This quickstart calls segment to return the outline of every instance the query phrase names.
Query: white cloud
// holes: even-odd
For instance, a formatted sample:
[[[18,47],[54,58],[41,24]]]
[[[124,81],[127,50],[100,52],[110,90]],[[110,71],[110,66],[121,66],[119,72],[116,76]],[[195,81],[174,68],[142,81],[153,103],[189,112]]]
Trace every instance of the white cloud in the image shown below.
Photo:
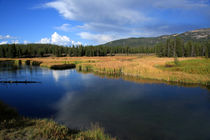
[[[54,44],[66,45],[70,45],[68,44],[72,42],[71,41],[70,38],[66,36],[62,36],[60,35],[56,32],[54,32],[51,36],[51,43]]]
[[[15,39],[17,37],[13,37],[9,35],[4,35],[6,36],[0,35],[0,40],[7,39]]]
[[[44,44],[48,44],[51,43],[50,38],[42,38],[40,41],[40,43]]]
[[[137,7],[136,9],[126,6],[125,0],[122,3],[122,0],[113,0],[109,1],[105,0],[99,0],[101,1],[95,0],[57,0],[55,1],[46,3],[45,6],[48,7],[55,8],[61,15],[67,19],[72,20],[76,20],[88,22],[113,22],[121,24],[122,23],[133,23],[149,21],[151,20],[151,18],[147,16],[145,16],[144,12],[139,11]]]
[[[54,44],[66,46],[75,45],[80,45],[83,43],[79,42],[76,42],[70,39],[69,37],[60,35],[56,32],[54,32],[51,36],[51,38],[42,38],[40,41],[40,43],[47,44]]]
[[[192,0],[146,0],[148,1],[142,0],[88,0],[56,0],[47,3],[43,6],[56,9],[61,15],[67,19],[81,21],[85,23],[90,23],[90,22],[110,24],[120,25],[127,24],[145,24],[154,20],[156,20],[156,15],[151,16],[151,11],[155,10],[155,8],[161,8],[183,10],[193,10],[198,13],[202,12],[202,8],[209,9],[208,0],[198,0],[200,1]]]
[[[8,44],[8,41],[2,41],[1,43],[0,41],[0,45],[7,44]]]
[[[73,41],[72,42],[71,41],[72,45],[76,45],[77,46],[82,45],[82,43],[78,41],[77,42]]]
[[[60,26],[55,27],[55,29],[62,31],[69,32],[70,30],[70,25],[68,24],[63,24]]]
[[[19,44],[19,40],[11,40],[11,43],[14,44]]]
[[[108,42],[113,40],[117,38],[116,37],[111,35],[103,34],[94,34],[87,32],[81,32],[80,34],[79,32],[79,36],[83,39],[86,39],[96,42],[100,44]]]
[[[27,44],[29,43],[27,40],[23,40],[25,41],[22,43]]]
[[[13,43],[18,44],[19,42],[19,40],[16,40],[16,37],[9,35],[7,35],[3,36],[5,35],[0,35],[0,40],[4,40],[1,42],[0,43],[1,44],[11,44],[9,43],[15,44]]]
[[[58,1],[50,2],[45,4],[46,7],[51,7],[57,9],[61,15],[63,15],[65,18],[70,19],[74,18],[74,17],[73,13],[72,15],[73,9],[74,6],[72,6],[71,1],[66,1],[67,0],[63,1]]]

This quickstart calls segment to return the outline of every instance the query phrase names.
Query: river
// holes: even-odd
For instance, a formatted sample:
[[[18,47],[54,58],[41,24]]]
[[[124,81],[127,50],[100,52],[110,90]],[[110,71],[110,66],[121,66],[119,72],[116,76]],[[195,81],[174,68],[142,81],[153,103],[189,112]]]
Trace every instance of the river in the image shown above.
[[[111,79],[104,77],[100,77],[93,74],[78,73],[75,69],[69,70],[50,70],[50,69],[32,66],[24,66],[10,70],[7,65],[0,69],[0,80],[37,81],[41,83],[19,84],[0,84],[0,100],[9,105],[17,109],[20,114],[28,117],[37,118],[51,118],[60,123],[66,125],[71,128],[75,128],[84,129],[89,127],[91,123],[97,123],[104,128],[106,132],[121,139],[146,140],[210,140],[210,91],[201,87],[187,87],[175,85],[170,85],[162,83],[138,83],[124,80],[121,78],[115,79]]]

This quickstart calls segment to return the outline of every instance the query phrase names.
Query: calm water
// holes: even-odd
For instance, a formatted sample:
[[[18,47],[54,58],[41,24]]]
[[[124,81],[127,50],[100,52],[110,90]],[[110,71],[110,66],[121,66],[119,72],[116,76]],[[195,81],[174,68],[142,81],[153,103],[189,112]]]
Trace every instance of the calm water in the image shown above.
[[[26,80],[39,81],[42,83],[34,84],[0,84],[0,100],[16,108],[22,115],[38,118],[44,118],[42,117],[52,118],[72,128],[86,128],[92,123],[98,123],[105,128],[107,132],[122,139],[147,140],[210,140],[210,94],[208,90],[199,87],[193,88],[165,85],[167,84],[144,84],[125,81],[121,79],[112,79],[102,78],[89,74],[85,74],[79,73],[74,70],[56,71],[38,67],[29,67],[25,66],[13,72],[5,68],[0,71],[0,80]]]

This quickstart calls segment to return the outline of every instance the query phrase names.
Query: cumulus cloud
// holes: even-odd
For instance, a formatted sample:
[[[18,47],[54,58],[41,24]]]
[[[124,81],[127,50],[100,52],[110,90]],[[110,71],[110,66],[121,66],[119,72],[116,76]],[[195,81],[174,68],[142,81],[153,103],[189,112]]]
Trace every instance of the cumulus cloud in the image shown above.
[[[75,45],[80,45],[83,43],[79,42],[76,42],[70,39],[69,37],[60,35],[56,32],[54,32],[51,36],[51,38],[42,38],[40,41],[40,43],[47,44],[54,44],[66,46]]]
[[[119,34],[124,37],[136,35],[150,35],[155,36],[166,33],[174,33],[174,26],[178,27],[182,32],[187,30],[182,28],[188,25],[191,27],[196,27],[192,23],[193,20],[196,21],[196,16],[203,17],[205,21],[209,23],[207,16],[210,17],[210,8],[208,0],[198,0],[200,1],[192,0],[146,0],[148,1],[142,0],[92,0],[53,0],[55,1],[48,2],[44,4],[44,7],[56,9],[60,15],[67,19],[71,21],[78,21],[84,24],[76,27],[79,29],[83,29],[79,35],[84,39],[94,40],[99,43],[100,42],[104,42],[107,40],[114,40],[113,36]],[[69,24],[64,24],[56,29],[64,31],[69,31]],[[178,24],[176,26],[176,21],[184,21]],[[163,29],[151,31],[150,26],[153,29]],[[170,15],[166,18],[163,14]],[[178,20],[174,21],[175,17]]]
[[[40,43],[44,44],[48,44],[51,43],[51,42],[50,38],[42,38],[40,41]]]
[[[54,32],[51,36],[51,43],[54,44],[68,45],[70,42],[71,44],[71,42],[70,38],[66,36],[62,36],[55,32],[55,34]]]

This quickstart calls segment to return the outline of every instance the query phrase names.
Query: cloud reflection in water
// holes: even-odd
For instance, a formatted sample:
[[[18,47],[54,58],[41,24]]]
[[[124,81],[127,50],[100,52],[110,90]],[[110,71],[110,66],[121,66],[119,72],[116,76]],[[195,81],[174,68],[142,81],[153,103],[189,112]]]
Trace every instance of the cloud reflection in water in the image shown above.
[[[150,139],[154,137],[158,139],[164,138],[169,139],[178,139],[182,137],[182,135],[176,135],[181,131],[183,131],[187,137],[192,138],[191,133],[196,130],[196,127],[204,123],[203,129],[206,129],[208,123],[210,126],[210,121],[196,122],[200,118],[208,120],[208,115],[210,118],[210,113],[204,112],[199,108],[207,107],[202,103],[203,98],[196,92],[197,88],[185,88],[174,86],[166,86],[162,84],[157,85],[155,84],[135,84],[131,82],[126,82],[122,80],[114,80],[102,79],[89,74],[81,76],[77,79],[77,84],[71,86],[79,87],[78,90],[70,90],[70,88],[66,87],[68,91],[66,94],[56,105],[58,111],[56,115],[56,120],[62,122],[72,128],[86,128],[92,123],[99,123],[109,132],[115,136],[121,136],[122,139]],[[197,132],[205,135],[205,132]],[[203,113],[207,113],[205,118]],[[185,130],[189,127],[193,129]],[[190,91],[191,95],[188,94]]]

